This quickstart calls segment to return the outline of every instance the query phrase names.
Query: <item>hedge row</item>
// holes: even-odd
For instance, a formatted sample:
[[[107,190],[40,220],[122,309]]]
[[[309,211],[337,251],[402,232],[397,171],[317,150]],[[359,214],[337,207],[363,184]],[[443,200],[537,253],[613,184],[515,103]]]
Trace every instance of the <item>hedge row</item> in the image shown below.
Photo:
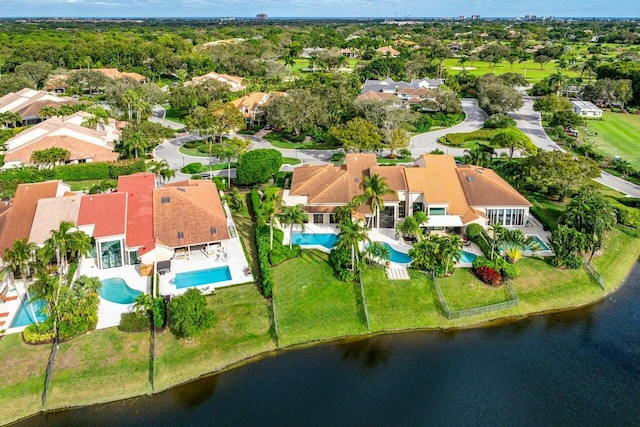
[[[263,225],[257,227],[255,237],[258,256],[258,263],[260,278],[260,285],[263,296],[269,299],[272,295],[273,285],[273,279],[271,270],[271,266],[269,258],[270,246],[270,232],[268,226]]]
[[[258,227],[263,226],[267,223],[266,219],[263,214],[261,201],[260,196],[257,190],[251,190],[249,197],[250,197],[250,204],[254,214]]]
[[[440,138],[440,142],[445,145],[458,146],[463,145],[466,141],[483,140],[488,141],[492,139],[496,134],[504,129],[480,129],[475,131],[467,133],[454,133],[448,134]]]
[[[466,228],[466,233],[469,239],[476,244],[487,257],[491,257],[491,247],[489,242],[492,240],[488,235],[481,225],[477,224],[471,224]]]
[[[56,179],[67,181],[97,180],[110,179],[116,179],[120,176],[133,174],[146,171],[146,166],[144,160],[133,161],[117,163],[111,163],[101,162],[78,164],[62,165],[55,168],[54,171]]]
[[[615,210],[618,223],[628,227],[635,228],[640,228],[640,211],[636,208],[626,206],[618,201],[614,199],[610,199],[610,202]]]
[[[535,206],[530,206],[530,213],[532,214],[542,223],[545,230],[552,231],[556,229],[557,225],[551,219],[547,218],[544,210],[539,208]]]

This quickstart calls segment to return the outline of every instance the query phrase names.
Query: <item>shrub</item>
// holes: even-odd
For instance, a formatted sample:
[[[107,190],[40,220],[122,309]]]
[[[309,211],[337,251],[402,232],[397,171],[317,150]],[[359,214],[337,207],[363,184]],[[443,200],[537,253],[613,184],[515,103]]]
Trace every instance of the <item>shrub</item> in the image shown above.
[[[227,201],[229,205],[232,210],[237,211],[243,208],[244,206],[244,196],[239,192],[237,188],[234,188],[231,194],[227,196]]]
[[[110,178],[115,179],[121,176],[125,175],[129,175],[140,172],[144,172],[147,170],[147,166],[144,161],[140,159],[141,160],[125,161],[127,162],[109,163],[109,172]]]
[[[614,199],[609,199],[616,213],[617,221],[620,224],[633,228],[640,228],[640,211],[639,209],[626,206]]]
[[[351,251],[345,248],[342,249],[334,248],[330,251],[329,261],[332,266],[337,277],[341,280],[347,282],[352,282],[356,280],[358,276],[358,272],[364,268],[364,262],[360,256],[361,262],[356,264],[355,268],[351,271]]]
[[[543,225],[544,230],[551,231],[555,230],[557,228],[557,224],[552,221],[551,219],[546,216],[545,211],[541,209],[536,206],[530,206],[530,213],[534,215]]]
[[[99,180],[105,180],[111,178],[110,174],[109,163],[101,163],[97,162],[95,163],[73,164],[57,166],[54,170],[56,178],[65,181]]]
[[[491,129],[500,129],[512,127],[516,127],[516,121],[512,118],[504,114],[494,114],[486,120],[484,124],[484,128]]]
[[[582,257],[575,255],[571,256],[567,256],[564,260],[564,264],[567,268],[572,269],[579,269],[583,267],[584,262]]]
[[[26,327],[23,332],[22,336],[25,343],[30,344],[42,344],[49,343],[53,342],[54,338],[54,334],[52,331],[52,326],[50,322],[42,322],[38,324],[33,324]]]
[[[204,141],[202,140],[193,140],[185,142],[183,146],[186,148],[191,149],[197,148],[204,144]]]
[[[279,169],[282,164],[282,155],[279,151],[272,149],[260,149],[247,152],[240,157],[237,168],[237,179],[239,184],[246,185],[250,185],[263,183],[270,179]]]
[[[492,240],[482,226],[478,224],[471,224],[466,228],[466,233],[469,239],[477,245],[482,251],[485,255],[490,256],[492,252],[490,243]]]
[[[251,190],[249,198],[250,204],[258,227],[264,226],[266,224],[266,220],[263,214],[260,196],[257,190]]]
[[[511,279],[518,277],[520,273],[518,268],[516,265],[506,262],[502,267],[501,273],[505,276]]]
[[[149,330],[150,324],[149,318],[147,314],[140,311],[137,311],[129,313],[121,313],[121,320],[118,329],[125,332],[140,332]]]
[[[195,174],[200,172],[203,165],[199,162],[194,162],[188,164],[182,168],[181,172],[185,173],[186,174]]]
[[[475,131],[467,133],[451,133],[441,137],[440,142],[446,145],[455,146],[459,146],[463,144],[468,141],[475,141],[480,140],[489,141],[501,130],[497,129],[480,129]]]
[[[168,304],[169,318],[172,329],[177,336],[187,338],[193,338],[212,325],[214,319],[212,310],[208,308],[206,299],[199,290],[192,288],[182,295],[174,298]]]
[[[165,314],[166,314],[164,298],[160,297],[156,297],[153,302],[152,313],[153,324],[155,329],[160,329],[164,327],[166,322]]]
[[[479,279],[485,283],[491,286],[498,286],[501,282],[501,277],[499,272],[493,268],[484,266],[476,269],[475,268],[475,272]]]
[[[257,253],[258,253],[258,264],[260,279],[260,286],[263,296],[270,298],[272,295],[273,281],[269,256],[270,249],[269,236],[269,228],[264,225],[257,227],[255,236]]]

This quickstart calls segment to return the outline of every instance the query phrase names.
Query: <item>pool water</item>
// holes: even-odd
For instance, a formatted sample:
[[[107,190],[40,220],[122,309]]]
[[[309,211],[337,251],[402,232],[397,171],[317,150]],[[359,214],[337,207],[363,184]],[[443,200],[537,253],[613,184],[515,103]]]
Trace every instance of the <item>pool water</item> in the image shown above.
[[[332,249],[335,245],[338,239],[338,235],[330,233],[312,233],[292,232],[292,239],[293,243],[302,246],[306,246],[315,245],[322,246],[328,249]]]
[[[389,261],[402,264],[406,264],[410,263],[414,260],[413,259],[405,253],[398,251],[385,242],[381,242],[382,244],[388,248],[390,253],[390,257]]]
[[[99,290],[99,295],[104,299],[108,301],[120,304],[130,304],[135,302],[136,297],[143,292],[130,288],[122,278],[115,277],[113,278],[108,278],[101,281],[101,286]]]
[[[178,289],[215,283],[230,280],[232,279],[228,265],[227,266],[219,267],[182,273],[177,273],[175,279],[175,284]]]
[[[462,263],[473,263],[473,262],[477,257],[478,256],[474,254],[466,251],[462,251],[462,255],[460,261]]]
[[[548,245],[537,235],[526,235],[526,237],[528,237],[537,242],[540,247],[540,250],[545,251],[549,251],[550,249]],[[529,250],[529,248],[526,249]]]
[[[27,326],[35,323],[29,304],[25,297],[25,299],[20,306],[17,313],[11,324],[11,328]],[[45,300],[39,299],[32,302],[33,310],[35,313],[38,321],[43,321],[48,317],[41,312],[45,305]]]

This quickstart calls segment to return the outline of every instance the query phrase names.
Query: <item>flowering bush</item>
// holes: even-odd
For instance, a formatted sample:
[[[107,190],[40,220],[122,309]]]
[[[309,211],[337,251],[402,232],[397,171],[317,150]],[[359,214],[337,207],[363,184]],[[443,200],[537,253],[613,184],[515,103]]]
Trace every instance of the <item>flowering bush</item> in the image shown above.
[[[482,266],[475,270],[476,274],[480,280],[487,284],[491,286],[498,286],[501,282],[501,277],[499,272],[495,269],[490,267]]]

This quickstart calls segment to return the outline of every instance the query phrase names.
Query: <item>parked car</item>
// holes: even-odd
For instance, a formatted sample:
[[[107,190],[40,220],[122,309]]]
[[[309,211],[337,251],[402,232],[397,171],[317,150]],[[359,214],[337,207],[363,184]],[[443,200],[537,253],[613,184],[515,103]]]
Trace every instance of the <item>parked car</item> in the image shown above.
[[[264,130],[271,130],[273,129],[273,125],[268,124],[264,126]]]

